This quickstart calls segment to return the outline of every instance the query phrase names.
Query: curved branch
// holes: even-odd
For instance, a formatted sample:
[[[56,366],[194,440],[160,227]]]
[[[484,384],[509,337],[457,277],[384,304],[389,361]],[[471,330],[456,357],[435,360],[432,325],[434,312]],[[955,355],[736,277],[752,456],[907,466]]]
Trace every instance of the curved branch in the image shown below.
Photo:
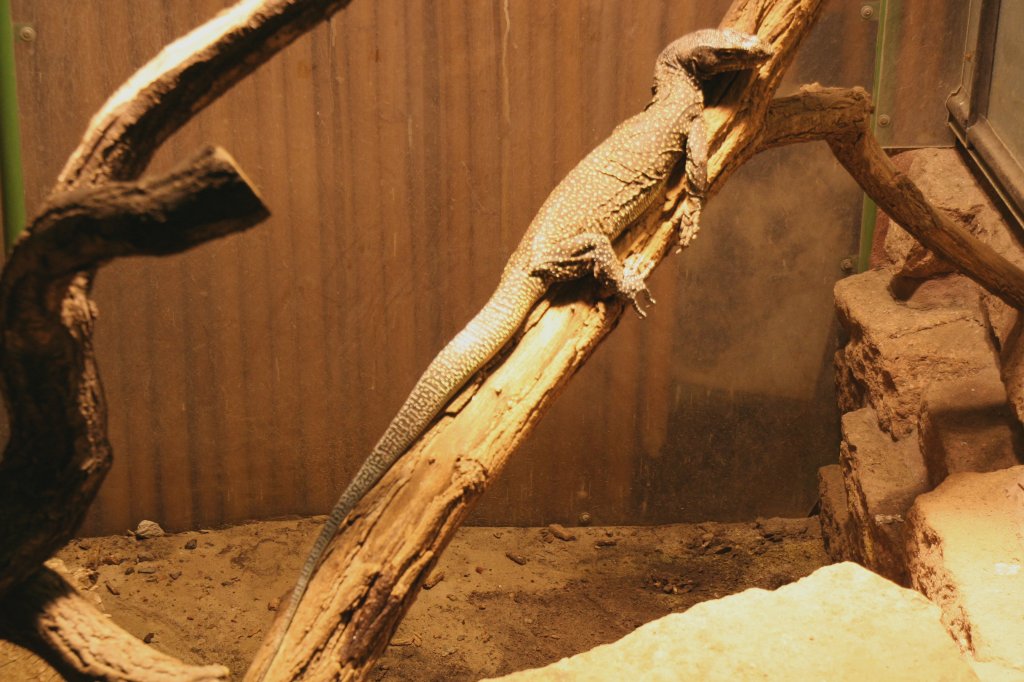
[[[269,216],[269,212],[257,192],[228,153],[221,148],[211,147],[201,151],[195,158],[162,176],[133,183],[113,182],[96,187],[63,192],[44,206],[31,227],[31,238],[19,245],[4,273],[5,280],[10,280],[29,275],[57,280],[79,271],[95,268],[116,257],[144,255],[166,255],[181,252],[204,242],[249,228]],[[0,288],[0,306],[7,293]]]
[[[222,154],[209,154],[188,170],[136,185],[108,184],[136,179],[164,140],[208,104],[295,39],[348,4],[348,0],[243,0],[166,48],[117,91],[95,117],[61,173],[44,212],[14,251],[0,281],[0,368],[12,433],[0,467],[0,620],[48,618],[48,612],[24,613],[33,604],[18,601],[18,592],[47,588],[48,577],[39,564],[72,536],[110,467],[111,453],[106,432],[106,408],[92,348],[92,327],[97,312],[89,296],[96,266],[121,255],[172,253],[252,225],[266,216],[266,209],[232,164],[227,175]],[[149,656],[147,647],[108,623],[106,638],[125,638],[124,645],[107,651],[109,667],[88,668],[86,640],[67,646],[48,640],[66,668],[88,678],[124,679],[135,658]],[[166,676],[134,679],[203,679],[169,658]],[[46,625],[54,632],[73,623]],[[200,184],[186,185],[190,176]]]
[[[799,94],[773,101],[769,110],[761,148],[814,140],[825,140],[836,157],[864,190],[886,213],[922,243],[956,265],[962,272],[1012,307],[1024,309],[1024,272],[932,205],[912,180],[900,171],[881,147],[870,129],[871,100],[863,89],[824,88],[817,85],[803,87]]]
[[[2,624],[5,634],[43,658],[68,679],[99,680],[131,680],[135,682],[225,682],[230,676],[228,669],[221,665],[191,666],[142,644],[134,637],[120,629],[57,573],[47,568],[41,568],[23,588],[5,602],[8,612]]]
[[[148,164],[153,154],[169,136],[230,88],[295,40],[348,5],[351,0],[241,0],[201,26],[168,45],[119,88],[92,119],[78,147],[69,158],[58,178],[55,191],[98,184],[110,180],[127,180],[136,178]]]
[[[251,227],[269,215],[265,206],[225,151],[210,148],[184,167],[159,178],[136,183],[117,183],[60,194],[45,207],[11,255],[0,279],[0,369],[12,434],[0,466],[0,596],[35,571],[49,555],[72,537],[109,466],[111,455],[106,435],[102,395],[90,341],[95,309],[82,291],[68,285],[83,278],[79,273],[118,256],[177,253],[199,243]],[[76,297],[66,298],[68,290],[77,291]]]
[[[772,101],[767,113],[764,131],[759,143],[758,152],[775,147],[790,144],[856,135],[868,129],[873,108],[869,94],[861,87],[848,88],[826,87],[814,84],[803,86],[797,95],[778,98]]]
[[[927,247],[937,252],[986,289],[1014,308],[1024,308],[1024,273],[994,250],[933,206],[914,183],[895,166],[871,132],[866,130],[857,135],[829,138],[828,143],[835,156],[872,199],[895,221]]]

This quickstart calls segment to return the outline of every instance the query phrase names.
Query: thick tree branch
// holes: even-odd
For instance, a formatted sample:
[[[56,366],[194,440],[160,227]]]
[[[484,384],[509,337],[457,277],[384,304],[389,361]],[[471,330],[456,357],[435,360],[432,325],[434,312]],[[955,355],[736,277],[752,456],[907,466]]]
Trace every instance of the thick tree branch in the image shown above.
[[[759,142],[759,152],[777,146],[810,141],[821,141],[831,138],[857,135],[868,129],[873,109],[869,94],[861,87],[845,88],[824,87],[816,84],[804,86],[798,94],[773,100],[768,110],[763,134]]]
[[[32,573],[77,527],[111,462],[104,422],[100,422],[102,393],[91,359],[91,333],[94,311],[89,300],[64,298],[71,282],[82,277],[77,273],[122,255],[177,253],[201,242],[253,226],[268,216],[267,209],[224,151],[210,149],[189,164],[162,177],[137,183],[114,183],[57,195],[42,211],[12,253],[0,279],[0,330],[3,340],[0,363],[12,434],[0,466],[0,589],[0,595]]]
[[[218,682],[229,680],[229,669],[220,665],[190,666],[141,643],[115,625],[57,573],[47,568],[38,571],[27,585],[5,601],[9,614],[2,623],[4,634],[44,658],[69,680],[136,680],[148,682]]]
[[[269,211],[229,154],[221,148],[212,147],[204,150],[192,160],[165,175],[136,182],[113,182],[96,187],[60,193],[41,210],[30,231],[33,237],[18,245],[20,251],[3,273],[9,281],[26,276],[58,280],[82,270],[94,268],[116,257],[142,255],[165,255],[181,252],[199,244],[251,227],[269,216]],[[5,292],[0,291],[0,303]]]
[[[41,563],[77,529],[111,461],[102,415],[102,393],[92,357],[91,336],[94,310],[90,300],[66,298],[69,282],[80,279],[79,269],[94,267],[117,256],[174,253],[219,236],[251,227],[268,216],[265,206],[225,153],[211,148],[185,167],[159,178],[138,183],[117,183],[59,194],[44,209],[12,253],[0,279],[0,329],[3,341],[0,363],[12,434],[0,466],[0,551],[0,622],[13,633],[35,632],[32,641],[56,647],[51,653],[89,679],[215,679],[227,676],[220,668],[192,669],[156,652],[119,630],[73,591],[39,568]]]
[[[1024,308],[1024,273],[985,243],[979,240],[929,203],[917,186],[896,167],[871,133],[866,130],[858,135],[828,139],[828,144],[837,158],[871,198],[894,220],[926,246],[940,254],[970,277],[1014,308]]]
[[[266,680],[329,679],[360,679],[367,673],[415,596],[424,578],[478,497],[576,371],[615,326],[624,308],[619,301],[596,301],[592,284],[582,283],[557,288],[547,296],[530,317],[516,347],[483,380],[463,389],[452,403],[459,406],[457,414],[449,414],[420,439],[349,516],[344,529],[331,544],[284,639],[283,650],[266,672]],[[720,92],[706,112],[713,154],[708,167],[713,191],[758,148],[762,125],[770,100],[800,40],[819,13],[821,0],[740,0],[731,8],[724,25],[755,32],[776,49],[773,57],[756,72],[717,84]],[[649,271],[674,243],[669,216],[686,201],[678,185],[623,238],[622,250],[638,254]],[[246,679],[260,680],[282,624],[279,620],[252,664]]]
[[[258,198],[224,154],[208,153],[190,168],[138,185],[109,183],[136,179],[161,143],[206,105],[312,27],[348,4],[348,0],[243,0],[168,47],[135,74],[97,114],[60,175],[45,209],[13,252],[0,282],[0,367],[12,434],[0,466],[0,619],[29,621],[18,595],[50,589],[48,574],[39,565],[73,535],[109,468],[112,459],[106,432],[106,408],[92,348],[92,328],[96,312],[89,295],[96,266],[120,255],[173,253],[253,224],[267,215]],[[149,675],[133,661],[148,660],[147,647],[108,624],[106,636],[125,643],[105,650],[105,665],[91,668],[88,639],[67,639],[53,651],[69,669],[91,679],[196,679],[195,670],[167,658],[159,675]],[[79,624],[59,621],[72,612],[43,610],[37,617],[52,620],[45,627],[54,632],[79,630]]]

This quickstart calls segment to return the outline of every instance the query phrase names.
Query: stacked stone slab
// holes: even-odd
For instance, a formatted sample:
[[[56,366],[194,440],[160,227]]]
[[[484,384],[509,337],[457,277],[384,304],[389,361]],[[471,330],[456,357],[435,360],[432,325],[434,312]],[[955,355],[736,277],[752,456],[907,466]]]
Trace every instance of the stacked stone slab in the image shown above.
[[[962,649],[972,654],[979,677],[986,680],[1024,680],[1024,465],[995,472],[953,474],[933,491],[919,497],[909,512],[907,522],[910,573],[913,586],[941,607],[943,621]]]
[[[838,317],[848,339],[836,355],[836,374],[843,429],[839,463],[820,470],[821,519],[826,548],[834,561],[853,560],[898,583],[918,589],[943,609],[943,622],[963,650],[973,655],[981,679],[1024,680],[1024,481],[1021,418],[1024,413],[1024,324],[1014,310],[959,274],[897,226],[881,224],[876,233],[884,246],[875,250],[875,269],[840,281],[835,290]],[[1019,266],[1024,267],[1024,251],[954,150],[920,150],[899,155],[897,162],[937,206]]]
[[[869,407],[844,414],[842,422],[843,439],[840,452],[840,467],[846,490],[851,539],[862,562],[880,574],[901,585],[909,586],[904,536],[904,516],[918,495],[927,491],[925,467],[917,443],[916,433],[912,431],[909,437],[894,441],[880,429],[875,411]]]

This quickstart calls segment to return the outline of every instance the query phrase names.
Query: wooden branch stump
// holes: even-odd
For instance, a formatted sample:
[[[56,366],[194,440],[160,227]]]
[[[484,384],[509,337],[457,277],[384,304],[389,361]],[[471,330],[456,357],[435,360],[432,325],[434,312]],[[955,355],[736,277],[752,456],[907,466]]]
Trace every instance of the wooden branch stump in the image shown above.
[[[58,548],[73,536],[111,463],[111,453],[106,436],[105,411],[90,340],[95,313],[79,274],[118,256],[180,252],[199,243],[253,226],[269,215],[265,206],[225,152],[211,148],[185,167],[153,180],[136,183],[116,183],[58,194],[45,207],[13,251],[0,279],[0,372],[12,433],[0,465],[0,588],[0,596],[33,573]]]

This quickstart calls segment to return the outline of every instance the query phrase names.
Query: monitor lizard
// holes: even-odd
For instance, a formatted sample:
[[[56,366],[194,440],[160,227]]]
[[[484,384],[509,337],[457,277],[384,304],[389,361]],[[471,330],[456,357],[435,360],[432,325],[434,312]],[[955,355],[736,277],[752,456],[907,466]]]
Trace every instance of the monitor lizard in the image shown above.
[[[547,198],[506,265],[496,291],[476,315],[432,361],[331,512],[302,569],[283,618],[284,625],[266,671],[279,653],[284,635],[327,546],[352,508],[430,425],[457,391],[512,339],[525,318],[552,283],[593,275],[600,283],[631,302],[641,318],[645,314],[638,298],[641,294],[654,303],[641,276],[618,259],[611,242],[652,204],[684,153],[686,192],[700,205],[707,185],[707,142],[700,80],[718,73],[753,68],[770,56],[770,49],[755,36],[728,29],[705,29],[687,35],[667,45],[656,61],[652,100],[643,111],[627,120],[568,173]],[[680,248],[696,235],[696,210],[686,219],[676,216]]]

